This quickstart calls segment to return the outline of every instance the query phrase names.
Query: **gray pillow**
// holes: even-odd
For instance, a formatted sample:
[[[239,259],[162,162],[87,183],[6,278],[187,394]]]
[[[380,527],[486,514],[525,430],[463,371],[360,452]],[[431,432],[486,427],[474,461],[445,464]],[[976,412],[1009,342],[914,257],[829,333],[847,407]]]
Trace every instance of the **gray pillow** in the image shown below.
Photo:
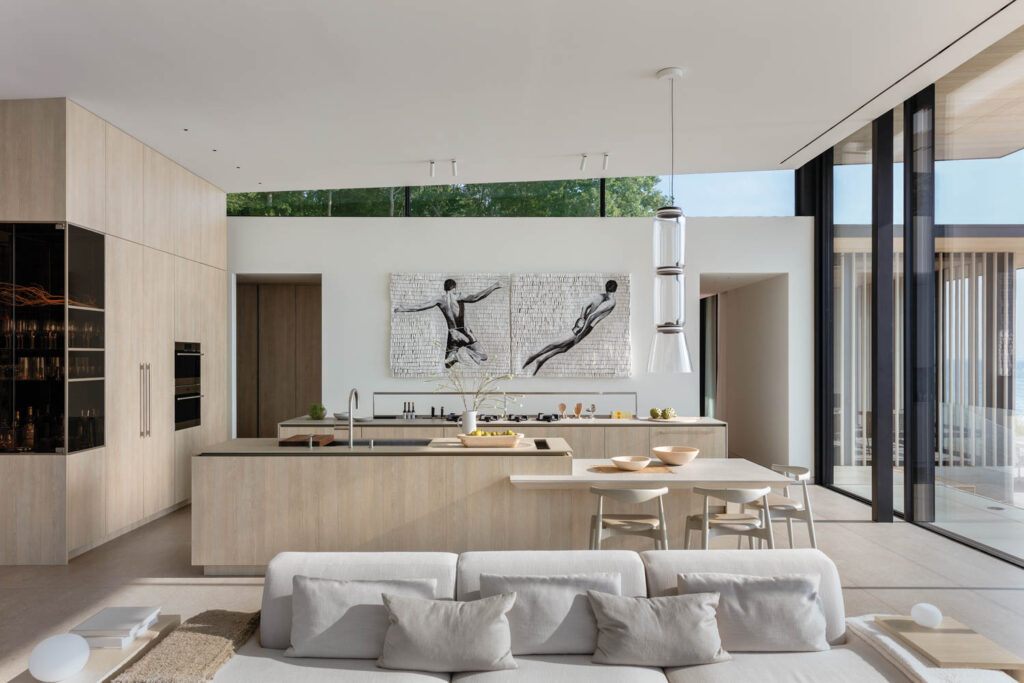
[[[795,575],[755,576],[721,573],[687,573],[678,575],[679,594],[717,592],[720,596],[717,612],[718,627],[724,647],[733,652],[776,652],[821,651],[830,649],[826,634],[827,621],[819,595],[820,575]]]
[[[597,646],[591,661],[600,664],[671,667],[713,663],[727,660],[732,657],[722,649],[715,616],[719,596],[714,593],[649,598],[613,596],[594,591],[587,592],[598,626]]]
[[[291,645],[283,654],[288,657],[310,657],[372,659],[380,656],[385,634],[389,623],[382,597],[383,592],[430,599],[436,595],[437,579],[377,580],[332,580],[295,575],[293,579]]]
[[[383,599],[390,623],[387,630],[381,655],[376,663],[382,668],[439,672],[486,671],[518,668],[511,654],[511,638],[506,614],[515,603],[516,594],[509,593],[468,602],[423,599],[384,594]]]
[[[489,574],[480,574],[480,588],[482,597],[513,592],[518,596],[508,616],[510,626],[513,655],[542,654],[592,654],[596,648],[597,627],[586,593],[590,590],[617,595],[621,594],[621,575],[617,573],[591,573],[553,576],[534,576],[530,575],[508,576]]]

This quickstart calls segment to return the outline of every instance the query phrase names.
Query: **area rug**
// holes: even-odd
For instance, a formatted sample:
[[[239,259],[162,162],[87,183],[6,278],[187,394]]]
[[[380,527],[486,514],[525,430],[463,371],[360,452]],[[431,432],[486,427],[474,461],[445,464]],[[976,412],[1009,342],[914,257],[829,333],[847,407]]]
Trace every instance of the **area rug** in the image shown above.
[[[114,679],[114,683],[203,683],[213,678],[216,673],[253,634],[259,623],[259,612],[251,613],[216,610],[209,610],[196,615],[167,636],[140,659]]]

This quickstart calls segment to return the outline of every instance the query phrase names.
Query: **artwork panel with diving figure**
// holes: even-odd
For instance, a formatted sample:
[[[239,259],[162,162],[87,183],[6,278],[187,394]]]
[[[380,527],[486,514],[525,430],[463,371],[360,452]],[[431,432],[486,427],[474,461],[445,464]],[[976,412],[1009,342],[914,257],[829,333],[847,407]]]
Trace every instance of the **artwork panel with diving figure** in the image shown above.
[[[631,372],[630,313],[630,278],[627,274],[563,273],[516,274],[512,277],[511,308],[511,346],[513,373],[518,376],[579,377],[629,377]]]
[[[484,273],[395,273],[390,276],[391,328],[390,356],[392,373],[395,377],[436,377],[457,363],[466,375],[505,375],[510,370],[509,295],[509,275]]]

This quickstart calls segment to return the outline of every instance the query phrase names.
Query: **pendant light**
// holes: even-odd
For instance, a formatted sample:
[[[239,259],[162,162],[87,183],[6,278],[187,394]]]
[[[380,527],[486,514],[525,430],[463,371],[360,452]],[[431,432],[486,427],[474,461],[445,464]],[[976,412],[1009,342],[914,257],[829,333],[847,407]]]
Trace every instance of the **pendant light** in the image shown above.
[[[662,69],[657,72],[657,78],[670,80],[670,149],[671,161],[670,192],[672,205],[658,208],[653,223],[654,291],[654,319],[656,329],[649,352],[648,373],[656,374],[691,373],[692,366],[687,347],[684,329],[685,317],[685,217],[681,209],[675,205],[674,188],[674,82],[683,76],[683,69],[676,67]]]

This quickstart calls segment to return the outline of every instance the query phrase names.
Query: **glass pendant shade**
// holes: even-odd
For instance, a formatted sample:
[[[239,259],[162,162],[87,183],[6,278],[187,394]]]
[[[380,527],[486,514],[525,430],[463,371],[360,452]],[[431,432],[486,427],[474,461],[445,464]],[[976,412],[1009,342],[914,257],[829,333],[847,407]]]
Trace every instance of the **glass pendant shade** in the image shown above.
[[[658,208],[653,225],[654,265],[655,269],[666,268],[683,268],[685,264],[685,218],[680,208],[672,206]]]
[[[682,327],[670,326],[660,326],[653,338],[650,350],[648,364],[648,372],[654,374],[669,374],[692,373],[692,366],[686,343],[685,334]]]
[[[659,326],[666,325],[681,326],[685,323],[684,300],[684,276],[677,272],[667,272],[659,271],[654,277],[654,323]]]

